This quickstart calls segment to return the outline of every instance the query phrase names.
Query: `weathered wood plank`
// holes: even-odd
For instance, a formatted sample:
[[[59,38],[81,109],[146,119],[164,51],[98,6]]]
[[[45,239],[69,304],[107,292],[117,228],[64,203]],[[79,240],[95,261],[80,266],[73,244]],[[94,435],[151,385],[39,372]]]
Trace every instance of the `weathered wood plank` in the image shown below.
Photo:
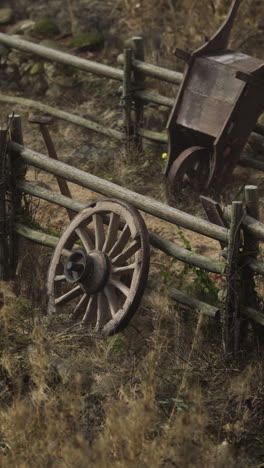
[[[220,313],[219,308],[213,306],[203,302],[186,293],[183,292],[173,287],[171,287],[168,291],[169,297],[179,303],[189,307],[199,313],[201,313],[207,315],[216,319],[218,321],[220,317]]]
[[[44,188],[35,184],[25,181],[20,181],[17,185],[18,189],[24,192],[34,196],[48,201],[55,204],[74,211],[78,212],[85,208],[88,205],[79,201],[68,198],[68,197]]]
[[[150,242],[152,246],[159,249],[168,255],[173,257],[187,264],[196,266],[210,272],[213,272],[219,274],[224,274],[225,266],[224,262],[218,262],[210,258],[196,253],[181,247],[166,239],[153,232],[149,232]]]
[[[8,129],[0,129],[0,280],[5,280],[9,279],[9,248],[7,238],[7,227],[8,223],[6,205],[6,196],[8,188],[8,184],[6,179],[7,167],[7,147]]]
[[[168,137],[166,133],[165,134],[153,131],[143,129],[143,128],[139,129],[138,130],[138,134],[143,137],[149,140],[154,141],[161,143],[167,144],[168,141]]]
[[[144,196],[120,186],[70,166],[62,162],[52,160],[41,154],[21,146],[15,143],[10,144],[11,149],[15,151],[29,164],[44,170],[53,174],[58,175],[72,182],[109,197],[115,197],[120,198],[130,203],[139,209],[158,217],[164,220],[191,230],[193,231],[218,240],[226,241],[228,233],[228,229],[217,226],[207,221],[166,205],[148,197]]]
[[[240,240],[240,230],[243,214],[243,203],[240,201],[234,201],[232,204],[231,218],[228,243],[226,275],[226,294],[223,312],[222,329],[223,346],[225,353],[232,353],[235,357],[239,351],[240,343],[240,328],[241,312],[240,308],[241,304],[241,288],[242,284],[239,269],[239,262],[240,258],[239,254]]]
[[[135,122],[134,144],[138,151],[142,151],[142,139],[139,130],[143,129],[144,111],[144,102],[135,96],[134,100],[135,112]],[[134,59],[144,62],[144,58],[145,54],[144,49],[144,42],[142,37],[137,36],[132,38],[133,45],[134,49]],[[133,60],[131,66],[134,72],[134,89],[139,91],[144,90],[145,84],[145,74],[138,70],[133,67]]]
[[[258,221],[250,216],[246,214],[245,213],[242,222],[243,227],[251,233],[257,240],[264,241],[264,224]],[[231,207],[230,205],[226,207],[225,207],[223,211],[224,215],[226,219],[230,220],[231,216]]]
[[[137,91],[137,90],[133,92],[135,96],[143,101],[160,105],[170,108],[172,108],[175,100],[171,98],[154,93],[153,93],[146,91]]]
[[[152,65],[139,60],[133,60],[133,68],[137,71],[143,73],[147,76],[163,81],[174,84],[178,84],[182,81],[183,75],[182,73]],[[117,57],[117,61],[119,64],[123,64],[124,60],[123,54],[121,54]]]
[[[239,161],[239,165],[246,167],[250,167],[256,169],[260,171],[264,171],[264,162],[256,159],[246,157],[242,157]]]
[[[126,137],[126,150],[128,153],[131,149],[131,138],[133,134],[132,120],[131,116],[132,104],[132,49],[126,49],[124,52],[125,59],[124,63],[123,86],[122,100],[123,110],[123,122],[124,130]]]
[[[4,44],[8,47],[14,48],[43,58],[49,60],[66,65],[101,76],[122,81],[123,77],[123,73],[122,70],[106,65],[80,58],[70,54],[46,47],[21,39],[16,36],[10,36],[0,32],[0,43]]]
[[[120,140],[124,140],[124,135],[122,132],[112,129],[107,128],[104,126],[73,114],[54,108],[51,106],[44,104],[40,102],[24,98],[13,96],[4,95],[0,93],[0,102],[3,102],[13,104],[17,104],[28,107],[40,110],[42,112],[47,113],[63,120],[68,121],[74,124],[105,135],[106,136]]]
[[[20,223],[15,223],[15,232],[21,236],[27,239],[35,242],[39,244],[54,248],[56,247],[59,240],[59,238],[48,234],[43,233],[39,231],[34,230]]]
[[[242,308],[242,315],[248,318],[261,325],[264,325],[264,314],[261,312],[257,310],[250,307],[244,307],[246,308]]]
[[[186,263],[199,267],[211,272],[222,274],[224,270],[224,262],[217,262],[211,259],[178,246],[172,242],[153,232],[149,231],[149,239],[152,246],[159,249],[168,255]],[[18,185],[19,189],[36,197],[41,198],[77,212],[80,211],[86,207],[84,203],[74,200],[72,200],[62,195],[43,188],[28,182],[23,182]],[[263,266],[263,274],[264,272],[264,264]]]

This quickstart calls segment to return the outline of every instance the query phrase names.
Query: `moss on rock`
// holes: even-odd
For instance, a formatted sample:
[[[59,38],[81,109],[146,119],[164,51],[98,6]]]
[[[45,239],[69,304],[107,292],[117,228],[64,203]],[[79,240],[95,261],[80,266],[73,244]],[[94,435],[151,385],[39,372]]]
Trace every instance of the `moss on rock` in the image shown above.
[[[99,47],[103,45],[104,41],[103,35],[98,32],[90,32],[88,33],[80,33],[73,36],[70,42],[70,45],[75,47],[82,48],[87,48],[91,49],[91,50]]]
[[[54,21],[48,18],[43,18],[41,19],[37,20],[32,29],[32,33],[33,33],[39,36],[46,37],[55,37],[59,35],[60,33],[59,27],[57,25]]]

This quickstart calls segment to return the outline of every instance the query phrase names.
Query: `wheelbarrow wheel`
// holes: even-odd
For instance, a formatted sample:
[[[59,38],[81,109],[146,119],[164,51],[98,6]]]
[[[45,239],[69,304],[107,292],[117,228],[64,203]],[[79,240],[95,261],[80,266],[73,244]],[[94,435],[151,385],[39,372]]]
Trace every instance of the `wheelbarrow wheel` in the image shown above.
[[[186,187],[190,187],[199,192],[205,188],[209,176],[210,154],[208,148],[197,146],[193,146],[183,151],[172,164],[168,173],[168,179],[175,191],[179,190]]]
[[[84,324],[105,335],[111,335],[125,328],[137,309],[143,294],[147,280],[149,265],[149,249],[148,232],[143,219],[137,210],[125,202],[112,199],[98,201],[87,207],[73,218],[60,239],[55,249],[48,272],[47,289],[49,300],[48,309],[49,313],[68,313],[73,320],[79,320]]]

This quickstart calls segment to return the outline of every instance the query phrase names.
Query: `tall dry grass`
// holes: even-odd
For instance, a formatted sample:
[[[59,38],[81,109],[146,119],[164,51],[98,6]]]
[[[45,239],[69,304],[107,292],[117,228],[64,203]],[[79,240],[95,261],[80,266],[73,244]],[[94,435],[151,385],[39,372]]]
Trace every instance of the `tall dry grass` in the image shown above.
[[[63,319],[49,319],[31,307],[30,302],[16,297],[1,284],[6,301],[0,312],[0,404],[0,462],[3,467],[123,467],[231,467],[237,464],[246,467],[261,460],[264,391],[263,362],[260,351],[245,362],[228,364],[223,359],[218,335],[208,337],[208,324],[206,319],[184,314],[170,303],[166,296],[165,288],[147,293],[139,314],[125,332],[105,340],[95,339],[88,330],[82,330]]]

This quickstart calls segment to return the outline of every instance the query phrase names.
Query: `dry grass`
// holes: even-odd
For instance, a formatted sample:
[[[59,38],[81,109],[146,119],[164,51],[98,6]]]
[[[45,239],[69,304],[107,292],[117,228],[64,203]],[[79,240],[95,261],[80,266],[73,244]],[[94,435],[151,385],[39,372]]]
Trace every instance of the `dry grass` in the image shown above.
[[[257,347],[253,332],[238,363],[224,361],[219,331],[212,321],[179,309],[169,301],[159,268],[176,276],[178,268],[159,254],[152,255],[152,272],[159,285],[155,290],[147,289],[142,305],[132,323],[123,333],[104,340],[93,337],[90,331],[73,326],[66,317],[50,318],[45,317],[45,277],[50,255],[47,250],[34,247],[25,241],[21,246],[18,276],[14,289],[16,295],[4,284],[0,285],[4,298],[4,304],[0,311],[0,466],[4,468],[73,468],[92,467],[134,468],[139,467],[186,468],[197,467],[214,468],[262,466],[264,458],[263,445],[264,395],[263,344]],[[147,54],[149,58],[155,49],[155,63],[168,60],[175,45],[192,50],[202,42],[204,34],[211,34],[224,16],[230,1],[218,2],[157,0],[147,2],[121,0],[116,3],[115,11],[129,27],[132,33],[144,33],[148,24]],[[143,154],[132,153],[128,159],[117,147],[118,157],[103,166],[93,163],[92,171],[124,186],[163,200],[165,195],[160,156],[150,151]],[[263,2],[247,1],[242,4],[239,27],[243,29],[246,40],[243,46],[249,53],[258,38]],[[234,41],[241,41],[239,28],[234,31]],[[249,23],[247,18],[254,16],[256,20]]]
[[[66,319],[49,319],[33,309],[29,301],[17,298],[1,284],[6,299],[0,313],[0,372],[1,376],[0,399],[0,460],[3,467],[83,467],[91,465],[97,467],[199,467],[233,467],[238,459],[240,466],[252,466],[261,460],[263,443],[263,420],[264,386],[263,363],[260,352],[238,366],[223,362],[218,334],[208,337],[208,324],[206,320],[176,310],[168,300],[164,288],[146,295],[140,312],[125,332],[106,340],[94,339],[89,331],[70,326]]]

